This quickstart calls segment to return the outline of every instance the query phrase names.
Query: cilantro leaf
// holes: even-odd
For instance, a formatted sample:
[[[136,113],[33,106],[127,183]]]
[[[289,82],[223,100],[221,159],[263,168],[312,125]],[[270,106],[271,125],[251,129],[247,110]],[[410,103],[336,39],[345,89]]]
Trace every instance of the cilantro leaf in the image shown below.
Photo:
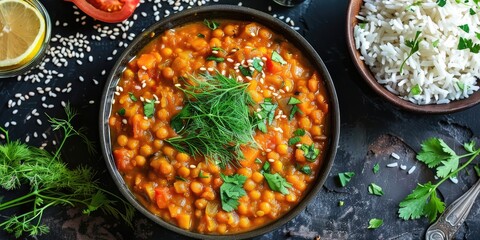
[[[239,65],[239,69],[242,75],[244,75],[246,77],[252,77],[252,73],[253,74],[248,67],[240,66]]]
[[[372,170],[374,174],[378,173],[380,168],[380,165],[377,163],[376,163],[373,168]]]
[[[197,37],[201,38],[205,38],[205,35],[201,33],[199,33],[198,32]]]
[[[471,32],[470,31],[470,29],[468,24],[466,24],[462,25],[458,26],[458,27],[467,33]]]
[[[209,29],[213,30],[217,29],[220,25],[219,23],[213,20],[210,21],[206,19],[204,19],[204,25],[208,27]]]
[[[200,169],[198,176],[198,178],[209,178],[209,176],[208,175],[204,175],[203,171],[201,170]]]
[[[288,102],[289,105],[293,105],[298,104],[303,102],[298,99],[294,97],[290,97],[289,101]]]
[[[257,58],[254,58],[252,64],[253,68],[259,72],[262,72],[263,68],[263,67],[261,59]]]
[[[437,40],[436,40],[432,42],[432,46],[436,48],[437,46],[438,48],[439,40],[438,38]]]
[[[256,158],[255,161],[255,163],[259,164],[263,163],[261,162],[263,161],[258,158]]]
[[[369,220],[369,224],[368,229],[376,229],[383,225],[383,220],[381,219],[374,218]]]
[[[266,161],[261,170],[263,174],[264,173],[270,173],[270,163],[267,161]]]
[[[378,196],[382,196],[384,193],[383,194],[383,189],[379,186],[374,183],[372,183],[368,186],[368,190],[369,194]]]
[[[358,24],[361,29],[365,29],[367,24],[365,23],[360,23]]]
[[[446,0],[437,0],[436,2],[438,6],[443,7],[446,5]]]
[[[288,145],[294,145],[300,142],[301,140],[301,138],[297,136],[296,137],[290,138],[288,142]]]
[[[148,118],[154,117],[153,116],[155,111],[154,104],[155,104],[153,100],[149,101],[146,101],[144,104],[144,115]]]
[[[413,95],[417,95],[421,93],[422,91],[422,90],[418,84],[416,84],[410,91],[411,94]]]
[[[271,57],[272,61],[278,62],[279,63],[283,65],[287,64],[287,63],[277,51],[273,51]]]
[[[301,172],[307,175],[311,175],[312,173],[311,167],[308,165],[303,165],[303,166],[299,164],[296,164],[296,168]]]
[[[476,32],[475,31],[476,38],[480,40],[480,33]]]
[[[421,145],[422,149],[417,155],[417,160],[418,160],[426,164],[430,168],[431,168],[438,166],[444,160],[448,159],[451,155],[448,153],[444,152],[443,146],[445,146],[446,145],[442,139],[436,138],[430,138],[422,143]]]
[[[224,58],[220,57],[210,56],[205,59],[209,61],[214,61],[218,63],[220,62],[224,62]]]
[[[266,124],[268,123],[270,125],[272,124],[275,116],[275,110],[277,109],[278,105],[273,103],[271,99],[270,98],[266,98],[263,103],[260,104],[261,110],[261,111],[256,113],[256,117],[260,120],[257,124],[257,126],[261,131],[265,133],[267,132],[267,128]]]
[[[129,98],[134,102],[136,102],[138,100],[135,95],[131,92],[127,93],[129,94]]]
[[[339,173],[338,176],[339,179],[342,187],[345,187],[351,180],[354,175],[355,177],[355,173],[353,172],[342,172],[344,173]]]
[[[123,108],[119,109],[117,112],[120,116],[124,116],[126,112],[127,111]]]
[[[437,188],[429,182],[423,185],[420,184],[414,189],[412,193],[407,196],[399,205],[400,208],[398,212],[399,213],[399,217],[405,220],[412,219],[417,219],[423,216],[427,215],[429,218],[431,220],[436,218],[436,214],[441,214],[444,210],[444,204],[441,200],[437,198],[435,190]],[[433,201],[433,203],[429,202]]]
[[[273,174],[267,173],[262,174],[264,175],[265,179],[271,190],[278,192],[279,192],[285,195],[289,193],[288,189],[286,188],[291,188],[292,186],[289,182],[285,181],[287,180],[277,173]]]
[[[220,194],[222,209],[227,212],[230,212],[238,208],[239,203],[238,201],[241,197],[246,195],[244,188],[243,190],[243,185],[247,178],[245,176],[238,174],[228,176],[220,174],[223,183],[220,188]]]
[[[295,136],[304,136],[306,132],[304,129],[298,128],[300,129],[298,129],[293,132]]]
[[[444,178],[449,174],[452,172],[453,172],[458,169],[459,163],[459,158],[457,157],[453,157],[453,156],[449,159],[441,162],[444,165],[437,167],[437,171],[436,175],[439,177]]]
[[[469,10],[470,15],[475,15],[476,13],[471,7]]]
[[[313,143],[309,146],[305,144],[301,144],[303,145],[299,148],[304,152],[304,155],[307,161],[314,162],[320,153],[320,150],[314,147],[316,146]]]
[[[417,31],[415,36],[413,40],[407,40],[405,41],[405,45],[410,48],[411,48],[409,53],[408,55],[402,63],[400,67],[400,73],[402,73],[403,69],[404,66],[407,60],[415,53],[419,50],[419,45],[422,40],[420,39],[419,41],[419,37],[421,33],[421,31]]]

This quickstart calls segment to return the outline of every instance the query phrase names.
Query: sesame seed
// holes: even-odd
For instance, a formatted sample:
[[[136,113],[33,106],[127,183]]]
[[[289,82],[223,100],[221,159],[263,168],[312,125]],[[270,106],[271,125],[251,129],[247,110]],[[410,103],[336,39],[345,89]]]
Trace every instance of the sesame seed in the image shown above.
[[[122,119],[122,123],[125,124],[127,124],[127,120],[126,119]]]

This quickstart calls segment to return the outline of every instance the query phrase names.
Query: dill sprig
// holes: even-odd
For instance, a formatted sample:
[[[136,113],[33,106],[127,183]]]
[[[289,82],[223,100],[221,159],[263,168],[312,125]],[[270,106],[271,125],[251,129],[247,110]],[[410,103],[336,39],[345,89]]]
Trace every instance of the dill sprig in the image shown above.
[[[60,152],[67,139],[73,136],[80,136],[87,144],[89,151],[94,152],[93,145],[83,133],[83,129],[76,130],[70,123],[76,114],[68,105],[65,110],[68,118],[62,119],[48,117],[54,130],[63,130],[64,136],[58,149],[53,154],[43,149],[26,145],[18,141],[11,141],[7,130],[0,127],[0,131],[4,132],[6,137],[6,143],[0,146],[0,187],[6,190],[14,190],[19,188],[23,185],[27,185],[31,188],[28,194],[0,203],[0,211],[20,206],[30,205],[32,210],[11,216],[4,221],[0,223],[1,228],[18,238],[25,234],[33,236],[48,233],[50,228],[42,223],[43,212],[52,206],[84,206],[83,214],[88,214],[96,210],[100,210],[117,218],[121,218],[130,225],[135,211],[132,206],[116,195],[100,187],[94,177],[95,173],[91,168],[83,166],[70,170],[60,157]]]
[[[207,160],[211,160],[223,168],[231,163],[235,164],[238,159],[243,157],[240,146],[246,144],[256,145],[253,138],[254,130],[254,125],[250,116],[250,106],[254,103],[250,96],[246,91],[248,84],[237,82],[234,78],[230,78],[218,73],[214,76],[210,75],[204,75],[200,78],[191,77],[191,83],[186,82],[184,88],[178,88],[186,94],[186,103],[183,109],[171,121],[171,126],[180,135],[166,140],[170,144],[180,151],[185,152],[193,156],[200,155],[204,156]]]

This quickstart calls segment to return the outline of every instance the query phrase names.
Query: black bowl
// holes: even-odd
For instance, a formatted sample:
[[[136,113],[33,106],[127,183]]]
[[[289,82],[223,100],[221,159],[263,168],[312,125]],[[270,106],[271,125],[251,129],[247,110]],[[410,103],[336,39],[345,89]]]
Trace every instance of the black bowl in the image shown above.
[[[216,5],[205,7],[201,7],[183,11],[154,24],[137,37],[123,53],[112,69],[105,86],[101,103],[100,114],[100,131],[102,150],[108,169],[120,191],[135,208],[150,219],[163,227],[186,236],[203,239],[236,239],[251,238],[271,231],[285,224],[301,212],[320,190],[329,173],[334,160],[338,143],[340,130],[340,121],[339,106],[335,89],[331,78],[323,62],[312,46],[299,34],[284,23],[265,13],[249,8],[227,5]],[[330,124],[329,140],[326,154],[314,185],[310,187],[302,200],[291,210],[275,221],[259,228],[246,232],[223,235],[206,235],[185,230],[166,222],[150,212],[136,200],[136,198],[129,189],[121,175],[117,170],[112,153],[109,120],[115,89],[127,63],[146,45],[152,40],[152,32],[156,37],[165,31],[191,22],[207,19],[226,19],[257,22],[282,35],[297,47],[317,70],[324,81],[329,96],[330,106],[329,120]]]

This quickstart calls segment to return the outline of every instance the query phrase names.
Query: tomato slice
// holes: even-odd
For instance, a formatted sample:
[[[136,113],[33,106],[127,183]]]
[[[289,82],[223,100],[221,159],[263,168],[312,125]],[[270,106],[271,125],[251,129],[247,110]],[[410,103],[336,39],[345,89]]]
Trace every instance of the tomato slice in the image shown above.
[[[97,20],[109,23],[115,23],[123,21],[131,16],[136,8],[140,0],[64,0],[74,3],[78,8],[91,17]]]

